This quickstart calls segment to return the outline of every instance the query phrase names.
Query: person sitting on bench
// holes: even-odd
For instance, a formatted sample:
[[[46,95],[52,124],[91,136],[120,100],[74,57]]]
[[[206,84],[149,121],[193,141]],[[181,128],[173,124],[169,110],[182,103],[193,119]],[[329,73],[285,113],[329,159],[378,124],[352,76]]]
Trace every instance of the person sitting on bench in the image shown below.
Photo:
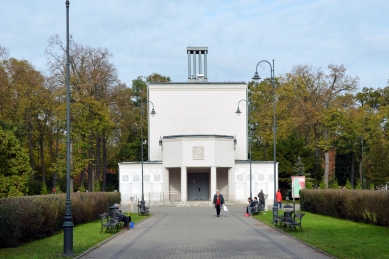
[[[254,208],[257,204],[259,207],[259,203],[257,197],[254,197],[253,205],[255,206],[253,206]]]
[[[251,216],[250,217],[252,216],[252,212],[254,209],[254,205],[255,207],[254,203],[250,197],[248,199],[248,206],[246,208],[247,213]]]
[[[131,221],[131,216],[127,216],[123,214],[119,204],[115,204],[114,206],[118,207],[112,211],[112,214],[113,218],[117,218],[119,221],[123,221],[124,223],[124,229],[128,230],[130,229],[129,224]]]

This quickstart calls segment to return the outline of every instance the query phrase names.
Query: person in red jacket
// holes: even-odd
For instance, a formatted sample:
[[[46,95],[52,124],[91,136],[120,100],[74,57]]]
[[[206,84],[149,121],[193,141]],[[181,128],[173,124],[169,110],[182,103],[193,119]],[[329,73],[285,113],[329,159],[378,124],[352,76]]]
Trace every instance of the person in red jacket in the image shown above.
[[[281,210],[282,208],[282,196],[281,191],[282,190],[278,189],[276,195],[276,203],[277,201],[280,207]]]

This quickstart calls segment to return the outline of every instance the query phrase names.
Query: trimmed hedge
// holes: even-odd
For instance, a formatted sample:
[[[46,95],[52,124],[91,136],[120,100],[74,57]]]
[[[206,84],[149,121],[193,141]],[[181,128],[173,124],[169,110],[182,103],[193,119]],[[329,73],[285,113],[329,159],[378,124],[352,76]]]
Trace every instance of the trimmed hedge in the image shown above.
[[[348,190],[314,189],[305,189],[300,191],[300,207],[302,210],[318,214],[324,215],[360,222],[371,223],[369,224],[384,226],[389,226],[389,192],[382,191],[362,190]]]
[[[56,232],[63,229],[63,225],[66,205],[66,194],[53,194],[49,195],[29,196],[11,198],[6,198],[0,199],[0,247],[5,247],[16,246],[22,243],[28,242],[35,239],[42,238],[51,235]],[[71,194],[71,198],[72,216],[74,225],[85,223],[96,220],[99,214],[107,210],[107,204],[120,203],[120,192],[78,192]]]

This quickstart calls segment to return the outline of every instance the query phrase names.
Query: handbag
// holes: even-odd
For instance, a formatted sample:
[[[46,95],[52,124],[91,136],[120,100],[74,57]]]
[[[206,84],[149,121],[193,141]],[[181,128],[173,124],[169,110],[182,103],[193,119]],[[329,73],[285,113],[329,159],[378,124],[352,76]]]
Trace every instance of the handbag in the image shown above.
[[[227,212],[228,212],[228,210],[227,206],[223,206],[224,211]]]

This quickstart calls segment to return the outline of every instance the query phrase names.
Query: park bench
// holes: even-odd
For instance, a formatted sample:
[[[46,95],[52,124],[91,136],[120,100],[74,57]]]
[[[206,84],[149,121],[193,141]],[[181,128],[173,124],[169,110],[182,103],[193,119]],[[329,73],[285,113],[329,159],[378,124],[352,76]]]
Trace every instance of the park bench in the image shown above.
[[[113,229],[117,226],[119,222],[118,220],[114,218],[110,218],[108,213],[107,212],[103,212],[105,213],[98,214],[100,218],[101,222],[101,228],[100,235],[105,227],[106,231],[107,232],[113,232]]]
[[[115,220],[119,223],[116,224],[117,232],[119,231],[119,228],[124,228],[124,222],[120,220],[120,219],[116,213],[114,213],[114,210],[119,208],[114,205],[113,205],[108,208],[108,214],[110,219],[117,219]]]
[[[258,204],[254,206],[252,211],[252,215],[257,215],[262,213],[260,212],[264,210],[263,205],[259,206]]]
[[[281,219],[282,225],[285,227],[283,228],[289,227],[289,228],[291,232],[292,228],[293,226],[296,230],[296,227],[300,227],[300,230],[303,231],[302,228],[302,218],[305,214],[306,213],[301,213],[295,212],[294,215],[294,217],[288,216],[290,217],[284,217]]]

